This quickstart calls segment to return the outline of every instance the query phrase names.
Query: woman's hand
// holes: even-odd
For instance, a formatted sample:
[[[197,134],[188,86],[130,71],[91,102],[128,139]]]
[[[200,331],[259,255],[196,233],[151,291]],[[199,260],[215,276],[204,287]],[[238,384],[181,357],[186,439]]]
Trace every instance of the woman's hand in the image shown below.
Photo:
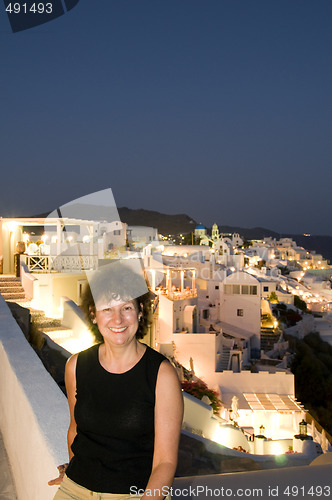
[[[67,463],[60,465],[57,467],[59,471],[59,477],[49,481],[48,484],[48,485],[52,486],[53,485],[60,485],[62,481],[67,468],[69,464]]]

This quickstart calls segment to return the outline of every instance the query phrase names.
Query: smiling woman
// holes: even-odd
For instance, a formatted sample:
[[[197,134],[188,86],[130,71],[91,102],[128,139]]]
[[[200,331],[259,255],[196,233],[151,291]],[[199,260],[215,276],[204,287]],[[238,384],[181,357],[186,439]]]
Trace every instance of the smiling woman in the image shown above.
[[[145,498],[144,489],[147,493],[152,489],[161,492],[154,498],[163,498],[165,492],[172,484],[177,463],[178,446],[183,412],[183,401],[179,383],[175,370],[164,356],[138,340],[143,337],[149,318],[150,295],[140,265],[135,267],[135,262],[123,261],[110,264],[95,273],[86,290],[83,303],[86,315],[99,343],[86,350],[71,357],[67,363],[65,377],[71,420],[68,432],[69,466],[60,470],[60,477],[48,484],[60,484],[55,500],[92,498],[97,491],[100,499],[126,500],[133,497],[132,491],[140,491],[139,497]]]
[[[135,337],[138,327],[139,321],[142,317],[142,313],[138,311],[137,305],[133,300],[126,302],[112,300],[109,302],[102,301],[98,303],[97,302],[95,316],[93,322],[98,325],[99,330],[104,339],[105,339],[113,345],[121,345],[132,342]]]
[[[87,321],[98,342],[103,341],[103,337],[97,324],[96,317],[97,310],[108,309],[110,304],[119,305],[122,303],[132,302],[136,308],[137,312],[140,311],[138,327],[136,333],[136,339],[142,339],[147,332],[150,321],[151,297],[147,283],[144,277],[140,261],[132,260],[126,261],[117,261],[102,268],[92,276],[82,298],[82,307]]]

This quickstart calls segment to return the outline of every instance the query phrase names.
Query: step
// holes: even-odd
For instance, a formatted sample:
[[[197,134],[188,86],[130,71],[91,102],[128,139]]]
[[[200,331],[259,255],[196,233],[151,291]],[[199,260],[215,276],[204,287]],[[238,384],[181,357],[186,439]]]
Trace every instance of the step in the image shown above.
[[[6,293],[24,293],[24,291],[23,287],[19,286],[0,286],[0,292],[1,294]]]
[[[12,288],[22,287],[21,282],[19,281],[12,281],[4,280],[0,282],[0,289],[4,288],[5,287],[14,287]]]
[[[20,298],[22,299],[7,299],[6,302],[14,302],[20,305],[20,306],[25,308],[30,309],[30,304],[31,302],[25,298]],[[1,496],[0,499],[1,500]]]
[[[66,335],[62,335],[64,336],[68,336],[67,332],[70,330],[71,334],[73,332],[68,328],[63,326],[60,324],[59,324],[57,325],[42,326],[41,329],[43,332],[52,338],[52,334],[55,334],[60,336],[61,338],[61,332],[66,333],[67,333]]]
[[[37,328],[43,331],[46,331],[46,329],[51,328],[58,330],[61,326],[61,324],[60,320],[57,320],[49,318],[45,318],[42,320],[37,320],[37,321],[32,317],[33,324],[34,323],[37,327]]]
[[[0,275],[0,284],[7,281],[10,282],[16,282],[21,283],[21,281],[19,277],[8,275]]]
[[[6,301],[10,299],[12,300],[17,299],[25,299],[25,293],[23,292],[15,292],[17,293],[11,292],[8,293],[4,292],[5,293],[1,292],[0,293],[4,299]]]
[[[55,342],[56,342],[62,339],[67,339],[73,335],[73,331],[71,329],[63,327],[59,327],[57,328],[49,329],[47,328],[43,329],[43,333],[45,333],[49,338]]]
[[[44,311],[38,311],[31,309],[30,310],[31,318],[33,323],[41,330],[45,331],[45,329],[50,328],[59,329],[61,326],[61,320],[59,319],[50,318],[46,317]]]

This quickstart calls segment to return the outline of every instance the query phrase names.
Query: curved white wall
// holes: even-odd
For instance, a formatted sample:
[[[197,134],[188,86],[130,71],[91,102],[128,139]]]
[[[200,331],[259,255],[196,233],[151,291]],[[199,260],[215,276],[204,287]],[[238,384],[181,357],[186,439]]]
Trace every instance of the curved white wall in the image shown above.
[[[66,398],[52,378],[45,369],[38,357],[28,343],[10,312],[5,300],[0,295],[0,425],[3,438],[12,469],[13,477],[19,500],[51,500],[54,496],[57,487],[49,487],[47,481],[57,476],[56,466],[68,460],[66,437],[69,420],[69,415]]]

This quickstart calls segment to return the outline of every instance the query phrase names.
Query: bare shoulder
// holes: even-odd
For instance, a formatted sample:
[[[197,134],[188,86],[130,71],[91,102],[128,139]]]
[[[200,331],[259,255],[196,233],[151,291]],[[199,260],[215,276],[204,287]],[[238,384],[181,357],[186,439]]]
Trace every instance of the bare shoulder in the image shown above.
[[[177,373],[175,369],[169,361],[166,360],[161,363],[158,374],[156,388],[156,394],[163,398],[167,397],[167,393],[169,396],[183,399],[182,398],[181,388],[179,379]]]
[[[65,372],[66,376],[75,376],[76,372],[76,369],[78,354],[74,354],[67,360],[65,368]]]
[[[158,379],[175,380],[179,383],[177,373],[175,369],[170,362],[166,359],[160,364],[160,366],[158,374]]]

